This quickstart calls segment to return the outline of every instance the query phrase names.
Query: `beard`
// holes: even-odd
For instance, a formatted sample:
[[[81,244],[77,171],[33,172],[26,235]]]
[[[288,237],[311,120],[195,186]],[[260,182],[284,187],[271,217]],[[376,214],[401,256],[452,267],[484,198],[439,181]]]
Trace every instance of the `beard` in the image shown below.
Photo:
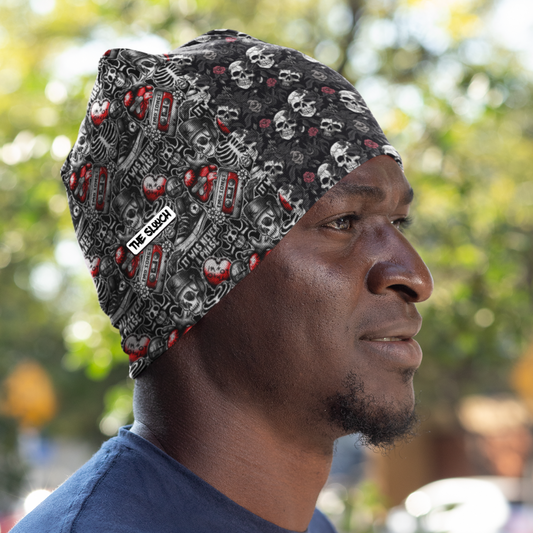
[[[345,434],[360,433],[360,444],[383,450],[390,449],[394,443],[400,440],[410,440],[415,436],[419,421],[415,408],[414,402],[402,404],[391,402],[377,401],[374,396],[365,394],[363,381],[354,372],[350,372],[343,383],[348,392],[338,393],[326,399],[326,411],[330,424],[343,430]],[[410,381],[414,373],[412,370],[402,377],[406,383]]]

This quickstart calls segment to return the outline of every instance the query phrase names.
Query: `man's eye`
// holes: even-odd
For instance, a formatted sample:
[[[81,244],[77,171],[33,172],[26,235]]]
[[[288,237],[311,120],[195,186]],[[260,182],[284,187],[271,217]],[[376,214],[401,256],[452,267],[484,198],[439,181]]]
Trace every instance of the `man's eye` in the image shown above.
[[[339,230],[348,230],[352,228],[354,223],[360,219],[360,217],[353,215],[348,215],[346,216],[340,217],[336,219],[325,224],[324,226],[332,229]]]
[[[406,230],[412,223],[413,222],[412,217],[408,216],[406,217],[401,218],[391,221],[391,222],[398,230],[402,232]]]

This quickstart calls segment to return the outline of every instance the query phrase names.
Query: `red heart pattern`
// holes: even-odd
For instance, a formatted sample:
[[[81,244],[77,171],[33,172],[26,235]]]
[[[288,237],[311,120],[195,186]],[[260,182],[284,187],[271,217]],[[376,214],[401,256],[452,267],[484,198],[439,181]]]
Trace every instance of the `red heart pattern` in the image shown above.
[[[211,285],[216,286],[225,281],[230,280],[230,272],[231,264],[229,260],[223,259],[210,258],[205,261],[203,270],[206,279]]]
[[[140,358],[146,356],[150,342],[150,338],[146,336],[129,335],[125,340],[124,345],[124,350],[129,356],[130,363]]]
[[[165,193],[167,180],[165,176],[161,175],[147,175],[143,180],[142,184],[144,193],[146,198],[151,202],[153,202],[163,195]]]
[[[90,113],[91,119],[95,126],[100,126],[104,120],[108,117],[110,104],[109,100],[97,101],[92,104]]]
[[[99,257],[93,257],[92,259],[86,258],[85,257],[85,262],[88,268],[90,273],[93,278],[97,276],[98,276],[100,269],[100,261],[101,261]]]

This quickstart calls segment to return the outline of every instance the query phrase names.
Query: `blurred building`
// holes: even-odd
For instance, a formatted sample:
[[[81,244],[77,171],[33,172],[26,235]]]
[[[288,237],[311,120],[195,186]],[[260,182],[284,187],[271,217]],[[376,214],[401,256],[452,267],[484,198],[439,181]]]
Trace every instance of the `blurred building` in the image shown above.
[[[501,476],[514,479],[524,477],[531,478],[530,460],[532,445],[532,439],[529,427],[530,421],[529,413],[521,401],[509,395],[499,395],[494,397],[476,396],[467,397],[462,400],[456,413],[444,415],[437,413],[422,424],[419,435],[409,443],[398,446],[385,455],[370,454],[368,475],[375,479],[392,505],[398,505],[412,492],[433,481],[446,478],[472,476]],[[522,482],[520,494],[514,495],[522,500],[533,501],[529,482]]]

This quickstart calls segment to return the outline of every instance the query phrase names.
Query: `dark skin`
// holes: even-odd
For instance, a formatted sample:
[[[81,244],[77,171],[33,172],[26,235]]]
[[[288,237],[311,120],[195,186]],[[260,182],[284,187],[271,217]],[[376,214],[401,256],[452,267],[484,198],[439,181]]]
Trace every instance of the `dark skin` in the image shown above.
[[[413,192],[396,162],[388,156],[378,156],[358,167],[318,201],[278,244],[264,261],[191,329],[172,349],[148,368],[136,381],[133,432],[145,437],[231,499],[262,518],[289,530],[305,531],[311,519],[318,494],[327,480],[335,439],[349,432],[336,417],[332,397],[350,395],[346,377],[355,374],[364,386],[363,400],[392,418],[412,412],[414,404],[412,376],[422,360],[420,348],[412,338],[418,331],[422,320],[414,305],[430,297],[433,283],[427,267],[399,229],[408,212]]]

